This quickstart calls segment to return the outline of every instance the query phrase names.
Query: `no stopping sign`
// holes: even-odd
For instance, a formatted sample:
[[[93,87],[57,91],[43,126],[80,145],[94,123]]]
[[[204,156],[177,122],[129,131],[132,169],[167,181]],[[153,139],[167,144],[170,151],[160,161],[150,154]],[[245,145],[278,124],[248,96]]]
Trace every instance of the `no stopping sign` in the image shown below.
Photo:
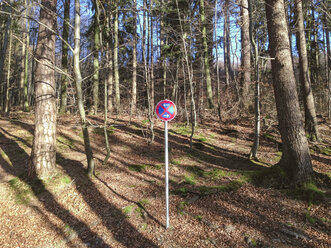
[[[177,113],[177,109],[175,104],[172,101],[168,100],[162,100],[156,105],[156,109],[155,109],[157,117],[162,120],[165,121],[170,121],[175,117]]]

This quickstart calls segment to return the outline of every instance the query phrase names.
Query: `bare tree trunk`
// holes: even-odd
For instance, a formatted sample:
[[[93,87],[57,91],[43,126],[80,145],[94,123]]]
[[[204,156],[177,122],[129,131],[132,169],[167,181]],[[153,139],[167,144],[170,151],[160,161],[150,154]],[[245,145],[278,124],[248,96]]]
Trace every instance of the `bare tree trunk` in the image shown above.
[[[164,51],[164,45],[168,46],[167,45],[167,38],[164,25],[163,17],[161,15],[160,20],[160,40],[161,52],[161,56],[163,75],[163,98],[166,99],[167,76],[166,55]],[[164,0],[161,1],[163,7],[164,4]]]
[[[206,80],[207,90],[207,96],[208,100],[209,108],[214,108],[213,96],[211,80],[211,76],[209,62],[209,58],[207,38],[207,33],[206,26],[207,26],[205,18],[205,13],[204,0],[200,0],[200,14],[202,29],[203,50],[204,62],[204,71]]]
[[[251,1],[249,0],[248,4],[249,12],[249,34],[250,42],[254,50],[254,57],[255,77],[256,81],[255,82],[255,94],[254,98],[255,114],[255,123],[254,138],[254,142],[251,150],[249,156],[250,159],[257,159],[257,152],[259,147],[260,125],[260,84],[259,79],[260,81],[259,74],[260,76],[259,67],[259,51],[257,42],[255,41],[255,37],[253,37],[253,13],[252,8]]]
[[[328,22],[329,19],[330,21],[330,16],[328,20],[328,18],[326,13],[324,11],[324,24],[325,28],[326,46],[327,50],[326,59],[327,68],[326,72],[327,80],[327,85],[328,111],[328,119],[331,119],[331,58],[330,39],[330,32]],[[328,7],[327,3],[325,3],[325,0],[323,2],[326,8]]]
[[[184,107],[185,111],[186,121],[187,125],[189,125],[189,116],[187,106],[187,98],[186,81],[186,75],[185,70],[184,59],[182,59],[182,67],[183,79],[184,95]]]
[[[33,143],[31,155],[31,159],[32,163],[29,167],[29,175],[41,178],[50,176],[54,172],[56,164],[56,91],[56,86],[54,66],[55,66],[55,43],[56,35],[52,30],[56,30],[56,7],[57,1],[51,0],[41,0],[40,16],[39,21],[43,24],[39,26],[39,30],[36,55],[35,54],[37,60],[35,78],[35,126]]]
[[[193,142],[193,138],[196,124],[196,110],[194,96],[193,74],[193,68],[190,66],[189,59],[186,42],[185,37],[187,36],[184,32],[181,19],[180,12],[178,4],[178,0],[176,0],[178,18],[179,18],[181,33],[182,46],[184,51],[184,58],[186,63],[188,74],[190,87],[191,107],[191,127],[192,129],[190,139],[190,148],[192,149]]]
[[[154,123],[152,114],[153,112],[151,104],[151,98],[150,91],[151,93],[150,87],[148,61],[149,61],[148,50],[146,53],[146,43],[145,45],[146,39],[146,21],[147,23],[148,21],[148,15],[147,17],[147,21],[146,20],[146,16],[145,12],[144,12],[143,29],[143,34],[142,51],[142,55],[144,66],[145,78],[145,82],[147,95],[148,113],[149,127],[151,134],[150,138],[148,142],[150,145],[154,140],[154,135],[155,137],[154,130]],[[144,0],[144,11],[146,10],[147,9],[147,5],[146,0]],[[149,38],[147,38],[147,48],[149,48]]]
[[[120,89],[119,76],[118,57],[118,17],[119,19],[118,10],[118,4],[116,4],[115,16],[114,23],[114,66],[114,70],[115,88],[115,109],[117,113],[119,112],[120,108]]]
[[[27,112],[30,111],[29,96],[28,92],[29,76],[29,58],[30,38],[30,23],[28,18],[26,21],[26,38],[25,42],[26,42],[25,56],[24,75],[23,94],[23,111]],[[29,7],[29,0],[27,0],[27,4],[26,6],[27,10],[29,10],[28,5]],[[32,65],[34,65],[34,61],[33,59]]]
[[[90,177],[94,175],[95,171],[95,166],[94,162],[92,149],[90,143],[89,134],[88,130],[83,101],[82,86],[82,78],[80,68],[80,25],[81,21],[80,16],[80,0],[75,0],[75,17],[74,40],[74,55],[73,53],[74,61],[74,71],[76,83],[76,87],[77,101],[79,111],[81,119],[81,124],[83,135],[84,140],[85,152],[87,158],[88,170],[88,174]]]
[[[65,44],[69,42],[69,36],[70,14],[70,0],[65,0],[64,7],[64,13],[63,28],[62,39],[63,37],[62,46],[62,59],[61,63],[62,65],[62,69],[65,74],[62,74],[61,78],[61,82],[60,103],[60,107],[59,111],[60,113],[64,113],[66,112],[67,104],[68,86],[69,80],[67,75],[68,71],[69,64],[68,61],[68,46],[69,45]]]
[[[9,113],[10,109],[10,86],[11,68],[12,50],[12,24],[10,25],[9,40],[9,44],[8,61],[7,77],[6,84],[6,92],[5,107],[5,111],[3,112]]]
[[[217,110],[220,122],[222,121],[221,98],[221,89],[220,84],[219,65],[218,51],[217,32],[217,24],[218,0],[215,0],[214,25],[214,36],[215,44],[216,62],[216,68],[217,86]]]
[[[230,54],[230,39],[229,16],[229,0],[225,0],[224,5],[223,12],[224,10],[224,64],[225,76],[225,80],[226,86],[229,86],[230,82],[231,67]]]
[[[248,6],[248,0],[241,0],[241,43],[242,47],[241,66],[242,73],[241,84],[241,93],[240,95],[243,106],[247,107],[251,100],[249,96],[249,89],[251,81],[251,55],[250,32],[250,22]]]
[[[292,63],[285,15],[284,10],[284,0],[266,0],[266,8],[267,24],[269,37],[271,58],[273,58],[272,63],[272,72],[274,89],[279,123],[279,127],[283,144],[282,149],[283,154],[279,165],[282,167],[293,182],[300,182],[306,180],[311,177],[313,172],[311,159],[307,140],[302,123],[302,117],[300,111]]]
[[[94,51],[93,66],[94,70],[93,79],[93,103],[91,107],[90,113],[93,115],[96,115],[98,110],[99,102],[99,61],[100,41],[100,20],[99,16],[100,14],[99,9],[99,5],[98,0],[97,0],[95,1],[94,2],[95,11],[94,20]]]
[[[6,28],[3,42],[2,49],[0,56],[0,85],[3,81],[4,69],[5,60],[7,52],[8,38],[11,26],[12,18],[12,14],[11,16],[12,11],[12,7],[11,7],[14,1],[12,0],[10,0],[9,5],[9,14],[7,20]]]
[[[21,107],[23,108],[24,102],[24,86],[25,62],[26,44],[26,23],[28,20],[26,19],[27,15],[27,0],[24,0],[24,6],[25,8],[23,14],[23,18],[21,19],[22,31],[22,50],[21,70],[20,81],[19,98],[19,102]]]
[[[311,140],[319,140],[318,127],[315,108],[314,99],[311,86],[309,74],[307,53],[306,48],[306,40],[304,30],[304,24],[302,8],[302,0],[295,0],[295,7],[297,30],[296,35],[297,45],[299,52],[300,79],[301,90],[302,92],[304,109],[305,113],[305,128]]]
[[[107,93],[105,96],[107,99],[107,104],[108,112],[112,114],[113,108],[113,104],[112,100],[113,96],[113,66],[112,45],[112,27],[111,22],[112,18],[111,5],[108,5],[106,21],[106,32],[107,36],[106,47],[106,57],[108,66],[106,82],[107,82]]]
[[[150,75],[150,79],[151,101],[151,106],[153,110],[155,103],[154,97],[155,99],[154,80],[154,53],[153,34],[153,16],[152,12],[153,6],[153,0],[150,0],[150,7],[149,5],[150,11],[149,17],[150,15],[150,25],[149,23],[150,31],[150,64],[151,68]]]
[[[131,115],[136,112],[137,96],[137,1],[135,0],[133,2],[133,12],[134,24],[134,28],[133,39],[134,37],[133,46],[133,65],[132,84],[132,88],[131,111]]]

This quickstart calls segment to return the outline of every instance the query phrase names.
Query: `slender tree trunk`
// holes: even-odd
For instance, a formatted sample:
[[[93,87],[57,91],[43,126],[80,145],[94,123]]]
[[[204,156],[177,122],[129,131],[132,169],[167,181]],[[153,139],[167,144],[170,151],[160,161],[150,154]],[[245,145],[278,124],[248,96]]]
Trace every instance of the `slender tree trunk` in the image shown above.
[[[305,127],[306,131],[309,135],[310,139],[315,140],[319,140],[317,121],[314,100],[310,80],[308,66],[308,61],[306,47],[306,40],[304,30],[304,24],[302,8],[302,0],[295,0],[295,8],[296,18],[297,30],[296,34],[297,46],[299,53],[300,80],[301,89],[303,98],[303,102],[305,115]]]
[[[249,156],[250,159],[257,159],[257,154],[259,146],[260,126],[260,82],[259,74],[260,76],[259,67],[259,50],[257,42],[253,36],[253,13],[252,8],[251,1],[249,0],[248,4],[249,12],[249,35],[251,46],[253,47],[254,51],[254,57],[255,79],[255,92],[254,96],[255,116],[255,123],[254,138],[254,142],[251,150]]]
[[[206,22],[205,7],[204,0],[200,0],[200,14],[202,29],[203,50],[204,62],[204,71],[206,80],[207,90],[207,96],[208,100],[209,108],[214,108],[213,95],[212,88],[211,77],[208,52],[209,52],[208,48],[207,37],[207,33],[206,26],[207,26]]]
[[[54,71],[55,61],[55,44],[56,34],[52,30],[56,30],[56,7],[57,1],[51,0],[41,0],[40,16],[39,21],[43,24],[39,26],[38,38],[36,56],[37,60],[35,78],[35,126],[33,143],[31,155],[31,159],[32,163],[29,167],[29,175],[41,178],[50,176],[54,172],[56,164],[56,92],[55,69]]]
[[[67,74],[69,65],[68,60],[68,46],[65,42],[69,43],[69,36],[70,14],[70,0],[65,0],[64,7],[64,11],[63,30],[62,37],[64,41],[62,41],[62,61],[61,59],[62,68],[63,72]],[[60,107],[59,111],[60,113],[64,113],[66,112],[67,104],[68,86],[68,82],[69,80],[67,75],[63,74],[62,74],[61,78],[61,82],[60,103]]]
[[[99,61],[100,41],[100,26],[99,15],[100,15],[99,11],[99,7],[98,0],[97,0],[93,2],[95,6],[94,25],[94,51],[93,66],[94,70],[93,79],[93,103],[91,107],[90,113],[93,115],[96,115],[98,110],[99,102]]]
[[[150,31],[150,53],[151,51],[150,60],[150,64],[151,68],[150,75],[151,93],[151,103],[152,109],[154,106],[154,96],[155,92],[154,87],[154,53],[153,34],[153,16],[152,12],[153,6],[153,0],[150,0],[150,15],[149,13],[150,19],[150,25],[149,23]]]
[[[24,104],[24,86],[25,62],[26,43],[26,23],[28,20],[26,19],[27,15],[27,0],[24,0],[24,6],[25,8],[23,14],[23,18],[21,19],[22,31],[22,51],[21,70],[20,81],[19,98],[19,102],[21,107],[23,108]]]
[[[142,57],[144,65],[144,72],[146,89],[147,97],[148,113],[149,127],[151,134],[150,138],[148,142],[150,145],[154,140],[154,135],[155,137],[154,130],[154,123],[152,115],[151,97],[150,92],[151,92],[150,87],[149,75],[148,62],[149,61],[148,50],[146,53],[146,23],[147,23],[146,19],[148,20],[148,16],[146,17],[145,10],[147,9],[147,5],[146,0],[144,0],[144,11],[143,30],[142,50]],[[149,47],[148,43],[147,45],[147,49]]]
[[[111,5],[109,5],[108,8],[106,20],[106,30],[108,41],[107,39],[106,46],[106,57],[108,66],[107,77],[106,79],[107,83],[107,96],[106,94],[108,112],[112,114],[113,108],[113,101],[112,103],[113,95],[113,66],[112,45],[112,29],[111,24],[112,16]]]
[[[5,107],[5,112],[8,113],[9,113],[10,109],[10,84],[11,72],[11,68],[12,50],[12,24],[10,25],[9,40],[9,44],[8,61],[7,77],[6,84],[6,90]]]
[[[194,93],[193,74],[193,67],[190,66],[189,59],[188,51],[185,38],[187,36],[184,32],[180,15],[180,12],[178,4],[178,0],[176,0],[178,18],[179,18],[181,34],[182,45],[184,52],[184,57],[186,64],[190,88],[191,106],[191,130],[190,143],[190,147],[192,150],[194,131],[195,133],[196,119],[196,110],[194,97]]]
[[[249,96],[249,90],[251,79],[251,56],[250,31],[250,21],[248,7],[248,0],[241,0],[241,43],[242,47],[241,66],[242,71],[241,86],[241,92],[240,96],[242,100],[243,104],[243,106],[247,107],[251,100]]]
[[[214,21],[214,36],[215,44],[216,62],[216,68],[217,86],[217,110],[220,122],[222,121],[221,104],[221,89],[220,84],[219,65],[218,51],[217,32],[217,20],[218,4],[218,0],[215,0],[215,4]]]
[[[291,57],[286,21],[284,10],[284,0],[266,0],[266,8],[267,24],[269,37],[271,58],[273,58],[272,63],[272,73],[276,104],[279,122],[279,127],[283,145],[280,165],[285,171],[289,177],[294,182],[298,182],[303,181],[311,177],[313,172],[311,159],[307,140],[302,123],[302,117],[300,111]]]
[[[136,112],[137,96],[137,1],[135,0],[133,2],[133,12],[134,24],[134,28],[133,39],[134,37],[133,46],[133,65],[132,84],[132,88],[131,111],[131,115]]]
[[[162,15],[160,18],[160,35],[161,59],[163,73],[162,77],[163,81],[163,98],[166,99],[166,95],[167,79],[167,68],[166,63],[167,65],[166,59],[166,55],[164,50],[164,46],[167,46],[167,37],[164,23]],[[164,0],[161,1],[163,7],[165,3],[164,4]]]
[[[83,135],[84,140],[85,152],[87,158],[88,170],[88,174],[90,177],[94,175],[95,171],[95,167],[94,162],[92,149],[90,143],[89,134],[88,130],[83,101],[82,86],[82,78],[80,68],[80,25],[81,21],[80,16],[80,0],[75,0],[75,17],[74,40],[74,55],[73,53],[74,61],[74,71],[76,83],[76,87],[77,101],[79,111],[81,119],[81,124]]]
[[[230,50],[230,36],[229,17],[229,0],[225,0],[224,5],[223,12],[224,10],[224,64],[225,76],[225,80],[226,86],[229,86],[230,82],[231,72]]]
[[[326,85],[327,89],[327,95],[328,101],[327,99],[328,105],[328,119],[331,119],[331,58],[330,39],[330,31],[329,26],[328,24],[331,18],[330,17],[328,18],[326,13],[324,11],[324,24],[325,28],[326,46],[327,51],[326,56],[326,61],[327,67],[326,65],[327,71],[326,69],[327,83]],[[328,5],[325,0],[323,2],[326,8],[327,8]]]
[[[8,11],[9,13],[7,20],[7,21],[4,38],[3,42],[2,49],[0,56],[0,83],[1,85],[3,81],[4,69],[5,60],[7,52],[8,40],[10,30],[11,26],[12,18],[11,12],[12,14],[12,7],[11,7],[14,1],[12,0],[9,1],[10,6]]]
[[[120,90],[119,75],[118,56],[118,13],[118,4],[116,4],[115,14],[114,25],[114,68],[115,89],[115,106],[116,112],[119,112],[120,108]]]
[[[27,112],[30,111],[29,96],[28,92],[29,76],[29,59],[30,39],[30,23],[28,18],[26,21],[26,38],[25,42],[26,42],[25,56],[24,75],[23,94],[23,111]],[[29,7],[28,9],[29,4],[29,0],[27,0],[27,4],[26,7],[28,11]],[[34,61],[33,59],[32,65],[34,65]]]

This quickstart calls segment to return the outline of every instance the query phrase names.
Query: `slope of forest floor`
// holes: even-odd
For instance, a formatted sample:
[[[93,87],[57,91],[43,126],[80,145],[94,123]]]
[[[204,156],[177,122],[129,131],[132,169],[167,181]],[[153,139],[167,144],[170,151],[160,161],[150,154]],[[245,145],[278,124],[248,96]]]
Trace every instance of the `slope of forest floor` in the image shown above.
[[[282,171],[275,167],[269,168],[281,158],[279,135],[275,126],[264,127],[257,162],[250,161],[246,158],[252,144],[253,136],[251,124],[248,120],[220,127],[216,121],[206,121],[197,128],[192,151],[189,146],[190,127],[178,122],[169,122],[170,168],[170,228],[165,230],[164,153],[163,122],[155,121],[155,141],[150,145],[146,142],[149,135],[147,120],[127,117],[118,117],[109,121],[108,134],[110,142],[111,155],[106,165],[101,164],[106,154],[101,117],[89,117],[91,140],[96,161],[96,175],[93,179],[87,178],[83,141],[78,118],[71,115],[58,117],[57,134],[57,160],[58,170],[51,179],[31,181],[27,180],[22,173],[30,155],[33,136],[33,115],[24,113],[14,113],[7,117],[0,117],[0,247],[43,247],[212,247],[331,247],[331,190],[330,186],[331,166],[331,135],[330,122],[321,121],[320,127],[323,143],[310,145],[314,170],[326,176],[317,183],[308,183],[296,189],[287,186]]]

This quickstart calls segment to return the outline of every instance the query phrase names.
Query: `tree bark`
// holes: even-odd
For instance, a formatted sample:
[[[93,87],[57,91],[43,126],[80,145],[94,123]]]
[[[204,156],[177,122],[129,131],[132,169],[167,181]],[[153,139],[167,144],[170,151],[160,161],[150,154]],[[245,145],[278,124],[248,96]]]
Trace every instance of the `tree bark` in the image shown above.
[[[12,14],[11,16],[12,11],[12,7],[11,7],[14,1],[12,0],[10,0],[9,5],[9,11],[8,9],[9,14],[7,20],[5,33],[3,42],[2,49],[0,56],[0,85],[3,81],[4,70],[5,58],[7,53],[8,39],[11,26],[12,18]]]
[[[324,10],[324,25],[325,29],[326,47],[327,51],[326,56],[326,73],[327,83],[326,85],[327,89],[328,113],[328,119],[331,119],[331,58],[330,39],[330,25],[327,24],[330,22],[330,18],[331,17],[327,16],[326,10]],[[325,0],[323,1],[325,8],[327,8],[328,4]]]
[[[28,92],[29,76],[29,59],[30,39],[30,23],[28,19],[26,21],[26,38],[25,42],[26,46],[25,53],[24,75],[23,94],[23,111],[27,112],[30,111],[29,96]],[[29,5],[29,0],[27,0],[26,8],[29,9],[28,7]],[[32,65],[34,65],[34,61],[33,59]]]
[[[205,13],[204,0],[200,0],[200,14],[202,29],[203,50],[204,62],[204,71],[206,80],[207,90],[207,95],[209,108],[214,108],[213,96],[211,80],[211,76],[209,63],[208,48],[207,38],[206,23]]]
[[[151,66],[150,75],[150,88],[151,92],[150,96],[151,100],[151,104],[152,110],[154,107],[154,102],[155,102],[154,98],[155,93],[154,86],[154,51],[153,32],[153,15],[152,11],[153,7],[153,0],[150,0],[149,14],[150,18],[150,22],[149,27],[150,27],[149,31],[150,37],[150,68]]]
[[[107,85],[107,92],[106,96],[107,100],[107,104],[108,112],[112,114],[113,108],[113,104],[112,100],[113,96],[113,66],[112,45],[112,27],[111,23],[112,17],[111,5],[108,5],[106,21],[106,32],[107,36],[106,47],[106,57],[108,66],[107,79],[106,77]]]
[[[83,101],[82,86],[82,78],[80,68],[80,11],[80,0],[75,0],[75,17],[74,40],[74,55],[73,53],[74,61],[74,71],[76,83],[76,87],[77,101],[79,111],[81,119],[81,124],[83,135],[84,141],[85,153],[87,158],[88,170],[88,176],[93,176],[95,172],[95,168],[92,150],[90,143],[89,134],[88,130]]]
[[[41,178],[48,177],[54,172],[56,164],[56,86],[54,66],[55,64],[55,44],[56,34],[52,30],[56,30],[56,24],[57,20],[56,13],[56,7],[57,1],[51,0],[41,0],[40,16],[39,21],[42,25],[39,26],[39,28],[36,55],[35,56],[37,60],[35,78],[35,126],[33,143],[31,155],[32,163],[29,168],[29,175]]]
[[[271,58],[273,58],[272,63],[272,75],[279,123],[279,127],[283,144],[281,161],[279,162],[281,166],[293,182],[299,182],[304,181],[311,177],[313,172],[311,158],[309,152],[308,142],[304,130],[302,123],[302,117],[300,111],[292,63],[288,34],[284,9],[284,0],[266,0],[266,8],[267,24],[269,37]]]
[[[307,53],[306,46],[306,40],[304,30],[304,24],[302,6],[302,0],[295,0],[295,7],[297,31],[296,32],[297,48],[299,52],[300,81],[301,89],[303,98],[303,102],[305,115],[305,128],[311,140],[318,140],[319,138],[318,131],[318,127],[316,114],[313,94],[312,91],[309,74]]]
[[[231,73],[232,71],[231,67],[230,52],[230,36],[229,17],[229,0],[225,0],[224,5],[223,12],[224,10],[224,64],[225,76],[225,80],[226,86],[229,86],[230,82]]]
[[[131,110],[131,115],[136,112],[137,94],[137,1],[135,0],[133,2],[133,12],[134,24],[134,28],[133,39],[134,37],[133,46],[133,66],[132,83],[132,87]]]
[[[5,110],[4,112],[8,114],[10,110],[10,84],[11,72],[11,68],[12,50],[12,24],[10,25],[9,40],[9,44],[8,61],[7,77],[6,84],[6,91],[5,106]]]
[[[28,20],[26,19],[27,15],[27,0],[24,0],[24,7],[23,18],[21,19],[22,31],[22,48],[21,53],[22,51],[21,69],[20,82],[19,97],[19,101],[20,105],[22,108],[23,110],[24,102],[24,86],[25,62],[25,58],[26,44],[25,39],[26,41],[26,23]]]
[[[250,31],[250,21],[248,7],[248,0],[241,0],[241,43],[242,47],[241,66],[242,71],[241,86],[241,92],[240,96],[242,100],[243,106],[247,107],[251,100],[248,94],[251,80],[251,56]]]
[[[219,65],[218,49],[217,34],[217,22],[218,2],[219,1],[215,0],[214,19],[214,32],[215,38],[214,36],[215,44],[216,61],[216,65],[217,91],[217,110],[220,122],[222,121],[222,117],[221,100],[221,88],[220,84]]]
[[[114,71],[115,89],[115,108],[116,112],[119,112],[120,106],[120,91],[119,76],[118,57],[118,14],[118,4],[116,4],[115,9],[114,29]]]
[[[67,95],[68,79],[68,75],[67,77],[69,63],[68,62],[68,46],[65,42],[69,43],[69,35],[70,15],[70,0],[65,0],[64,7],[64,13],[63,28],[62,39],[63,37],[62,46],[62,58],[61,62],[62,66],[62,69],[65,74],[62,74],[61,78],[61,82],[60,103],[60,107],[59,111],[60,113],[64,113],[66,112],[67,104]]]
[[[100,35],[99,10],[98,1],[96,0],[94,3],[95,12],[94,19],[94,51],[93,66],[94,70],[93,79],[93,103],[91,107],[90,113],[93,115],[96,115],[98,110],[99,100],[99,60],[100,40]]]

